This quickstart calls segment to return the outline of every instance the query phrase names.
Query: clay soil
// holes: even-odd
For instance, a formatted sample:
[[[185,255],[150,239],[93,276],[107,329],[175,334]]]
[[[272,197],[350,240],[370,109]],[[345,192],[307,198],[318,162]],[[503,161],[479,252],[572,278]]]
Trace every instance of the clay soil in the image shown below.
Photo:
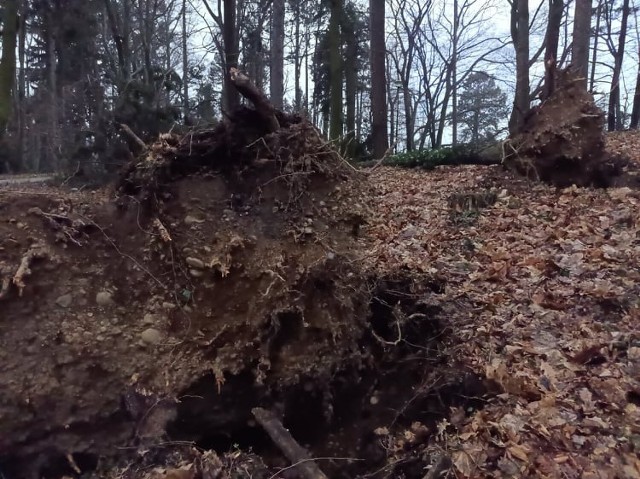
[[[246,111],[244,119],[193,135],[163,137],[125,171],[118,184],[92,192],[24,185],[3,186],[0,195],[0,475],[6,479],[84,477],[176,479],[304,477],[254,419],[253,407],[271,410],[330,478],[639,477],[640,419],[640,304],[639,196],[630,188],[556,188],[535,184],[494,167],[439,168],[432,172],[380,168],[355,172],[302,119],[280,117],[281,131],[264,136]],[[632,134],[614,144],[638,142]]]

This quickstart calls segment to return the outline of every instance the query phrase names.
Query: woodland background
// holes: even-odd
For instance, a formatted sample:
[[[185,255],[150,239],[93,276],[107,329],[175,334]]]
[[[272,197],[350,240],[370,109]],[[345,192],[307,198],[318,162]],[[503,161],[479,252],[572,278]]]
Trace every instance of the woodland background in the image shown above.
[[[478,148],[517,130],[530,106],[550,95],[552,72],[571,63],[584,73],[585,85],[607,113],[608,130],[637,128],[640,118],[639,28],[638,9],[632,0],[546,0],[531,3],[527,0],[371,0],[369,4],[351,0],[6,0],[2,1],[2,58],[0,64],[0,171],[81,171],[98,174],[115,170],[132,156],[118,125],[125,124],[145,142],[166,131],[214,124],[241,102],[235,88],[228,88],[224,72],[237,65],[282,109],[303,113],[330,138],[340,142],[347,155],[355,159],[379,158],[387,152],[408,152],[464,143]]]

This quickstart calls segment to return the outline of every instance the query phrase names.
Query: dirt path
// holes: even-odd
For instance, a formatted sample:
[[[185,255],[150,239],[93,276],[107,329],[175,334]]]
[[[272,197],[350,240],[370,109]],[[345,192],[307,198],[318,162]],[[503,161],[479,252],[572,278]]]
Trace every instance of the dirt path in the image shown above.
[[[0,175],[0,186],[9,185],[27,184],[34,183],[42,183],[54,180],[54,175],[48,174],[36,174],[34,175]]]

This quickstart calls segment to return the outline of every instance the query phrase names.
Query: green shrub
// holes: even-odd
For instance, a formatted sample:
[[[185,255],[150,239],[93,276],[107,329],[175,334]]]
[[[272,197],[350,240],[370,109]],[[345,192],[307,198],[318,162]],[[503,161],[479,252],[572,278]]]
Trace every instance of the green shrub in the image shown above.
[[[416,150],[409,152],[399,153],[391,156],[385,160],[385,165],[409,168],[416,168],[431,169],[441,165],[450,165],[475,164],[479,162],[478,154],[466,145],[460,145],[451,147],[444,147],[433,149]]]

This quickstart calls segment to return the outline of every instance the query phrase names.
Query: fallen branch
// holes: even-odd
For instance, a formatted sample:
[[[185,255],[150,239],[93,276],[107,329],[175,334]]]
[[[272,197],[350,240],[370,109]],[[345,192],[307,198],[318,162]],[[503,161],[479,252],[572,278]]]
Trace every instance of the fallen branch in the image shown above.
[[[276,131],[281,127],[275,113],[275,108],[263,92],[260,91],[251,81],[248,77],[237,69],[232,67],[230,70],[230,77],[231,81],[242,96],[252,102],[257,112],[264,120],[269,134]]]
[[[144,152],[147,150],[147,146],[131,129],[128,125],[121,123],[118,126],[120,130],[129,141],[128,141],[130,148],[134,154],[139,154]]]
[[[251,411],[257,421],[264,429],[273,441],[288,459],[295,465],[297,471],[303,479],[328,479],[328,477],[323,473],[304,448],[300,446],[277,418],[270,412],[262,408],[255,408]]]

